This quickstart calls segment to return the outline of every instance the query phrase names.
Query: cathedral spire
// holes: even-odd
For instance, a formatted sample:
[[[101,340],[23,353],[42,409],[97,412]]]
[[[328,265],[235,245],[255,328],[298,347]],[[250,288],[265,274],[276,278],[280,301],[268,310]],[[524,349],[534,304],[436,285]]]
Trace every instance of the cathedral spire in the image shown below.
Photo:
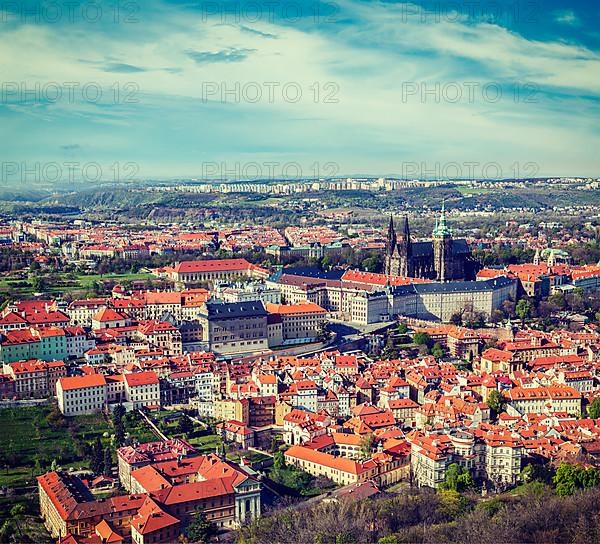
[[[450,231],[446,223],[445,208],[445,198],[442,202],[441,214],[440,215],[439,220],[436,220],[436,225],[432,235],[442,237],[451,235]]]
[[[396,246],[397,240],[394,226],[393,217],[394,216],[390,215],[390,220],[388,230],[387,245],[388,243],[388,252],[391,254],[394,250]]]

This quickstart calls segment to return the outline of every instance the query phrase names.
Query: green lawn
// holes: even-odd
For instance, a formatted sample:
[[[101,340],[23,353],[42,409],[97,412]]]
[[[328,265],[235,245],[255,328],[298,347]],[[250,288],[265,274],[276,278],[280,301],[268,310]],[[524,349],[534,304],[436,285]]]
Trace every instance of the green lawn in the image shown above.
[[[457,189],[461,194],[466,195],[473,195],[486,194],[492,192],[494,192],[494,189],[490,188],[463,187],[461,186],[462,187],[457,187]]]
[[[114,280],[118,282],[125,281],[156,279],[152,274],[144,273],[127,273],[123,274],[107,274],[101,275],[97,274],[85,275],[78,275],[76,281],[80,289],[89,289],[98,281]]]
[[[101,414],[64,419],[56,424],[50,424],[47,418],[52,409],[50,405],[39,407],[24,407],[0,410],[0,427],[2,431],[0,439],[0,465],[5,468],[0,478],[0,482],[8,480],[18,480],[23,470],[29,470],[38,462],[41,468],[48,467],[55,459],[59,464],[76,463],[84,458],[85,444],[93,441],[96,437],[112,431],[112,427]],[[7,464],[13,472],[13,476],[5,474]],[[108,444],[108,438],[103,439]]]
[[[70,277],[72,274],[60,273],[49,276],[42,290],[45,293],[56,295],[69,292],[75,293],[79,292],[84,293],[93,289],[96,282],[103,280],[113,280],[118,282],[127,281],[155,279],[151,274],[143,273],[107,274],[103,275],[95,274],[80,274]],[[0,278],[0,295],[10,296],[10,298],[27,298],[33,296],[34,290],[31,281],[27,278],[23,279],[12,276],[5,276]]]
[[[52,406],[42,406],[0,410],[0,428],[2,432],[0,438],[0,486],[20,487],[31,484],[33,475],[48,470],[54,459],[62,469],[72,468],[76,469],[87,468],[89,463],[86,453],[87,446],[95,441],[96,437],[100,437],[104,446],[111,446],[111,436],[114,432],[112,422],[106,420],[103,414],[88,415],[62,419],[56,424],[51,424],[47,419],[52,410]],[[141,419],[133,421],[126,420],[126,432],[141,443],[158,440]]]
[[[221,444],[221,439],[219,435],[205,435],[203,436],[188,438],[188,442],[194,446],[201,453],[214,453]]]

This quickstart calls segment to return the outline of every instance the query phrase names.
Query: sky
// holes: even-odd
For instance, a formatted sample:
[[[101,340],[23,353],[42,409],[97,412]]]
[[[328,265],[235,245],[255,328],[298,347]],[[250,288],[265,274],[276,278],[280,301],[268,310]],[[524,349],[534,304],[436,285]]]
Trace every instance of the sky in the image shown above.
[[[599,1],[576,0],[428,2],[241,0],[237,2],[181,0],[10,2],[0,1],[0,151],[1,183],[12,185],[52,182],[59,178],[132,182],[158,178],[241,179],[358,175],[418,178],[493,178],[551,176],[600,176],[600,58]]]

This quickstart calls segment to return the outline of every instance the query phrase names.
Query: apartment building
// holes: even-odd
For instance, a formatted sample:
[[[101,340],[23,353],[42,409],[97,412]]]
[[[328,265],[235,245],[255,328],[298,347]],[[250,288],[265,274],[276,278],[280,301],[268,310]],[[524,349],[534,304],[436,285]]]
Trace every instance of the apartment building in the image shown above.
[[[411,468],[414,480],[420,486],[437,488],[444,480],[447,469],[451,464],[455,463],[469,470],[473,477],[486,480],[495,485],[512,485],[516,483],[521,470],[524,453],[524,446],[519,436],[506,430],[493,430],[485,431],[477,429],[473,432],[456,430],[448,433],[438,432],[429,434],[419,431],[413,431],[406,437],[411,445]]]
[[[504,395],[508,403],[507,410],[510,415],[521,415],[530,413],[563,412],[575,416],[580,416],[582,409],[582,397],[581,393],[572,387],[560,384],[559,385],[532,387],[515,387],[504,392]]]
[[[281,332],[283,344],[296,344],[312,342],[317,340],[322,331],[326,316],[327,311],[314,303],[308,302],[302,302],[297,304],[267,304],[266,309],[269,314],[273,314],[279,316],[281,323]]]
[[[268,277],[268,271],[250,263],[245,259],[216,259],[214,260],[192,261],[183,261],[177,264],[167,272],[169,276],[173,281],[187,286],[194,285],[205,282],[214,282],[217,280],[224,280],[233,281],[243,277],[247,278],[260,279]]]
[[[143,407],[152,408],[159,408],[161,403],[159,378],[154,371],[146,371],[144,372],[128,373],[124,374],[124,387],[126,399],[133,409],[138,409]]]
[[[91,328],[93,316],[102,308],[107,306],[109,299],[107,298],[91,298],[93,299],[75,300],[70,303],[67,309],[67,314],[69,315],[71,325]]]
[[[397,454],[390,452],[380,452],[363,461],[359,461],[331,454],[304,446],[294,445],[285,452],[285,461],[315,476],[325,476],[340,485],[344,486],[370,480],[379,485],[392,485],[397,482],[408,477],[410,464],[407,452]]]
[[[101,374],[89,374],[91,375],[67,377],[61,378],[56,385],[56,391],[58,402],[58,406],[62,414],[68,417],[72,416],[96,413],[102,410],[105,406],[107,402],[107,383],[105,377]]]
[[[209,350],[222,355],[231,355],[268,350],[267,317],[267,312],[261,302],[226,303],[214,302],[207,302],[204,306],[203,313],[199,320],[202,327],[203,340]]]
[[[66,354],[68,358],[79,358],[84,356],[85,352],[95,347],[95,340],[88,336],[87,332],[80,326],[69,326],[64,328],[66,348]]]
[[[3,365],[3,372],[14,380],[14,391],[18,399],[43,398],[56,395],[56,387],[57,381],[67,375],[67,370],[63,361],[55,361],[47,362],[39,360],[26,360],[28,361],[13,362]]]

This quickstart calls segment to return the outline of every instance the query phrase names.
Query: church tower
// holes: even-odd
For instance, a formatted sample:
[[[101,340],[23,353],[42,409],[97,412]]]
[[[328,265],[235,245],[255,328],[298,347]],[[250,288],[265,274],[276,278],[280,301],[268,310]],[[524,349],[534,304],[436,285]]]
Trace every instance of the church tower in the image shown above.
[[[399,259],[399,268],[398,275],[408,277],[412,277],[413,273],[412,258],[412,242],[411,242],[409,225],[407,216],[404,217],[403,229],[399,239],[398,239],[397,244]]]
[[[437,281],[446,281],[454,279],[452,247],[453,245],[451,233],[446,223],[445,212],[445,202],[443,202],[440,218],[436,221],[436,225],[433,232],[433,238],[432,242],[433,246],[434,266]]]
[[[401,276],[412,276],[413,271],[412,258],[412,243],[410,237],[410,231],[408,221],[408,217],[404,217],[403,227],[398,237],[396,233],[392,216],[390,218],[386,247],[385,272],[388,275]]]
[[[392,215],[390,216],[390,220],[388,228],[385,256],[385,273],[388,275],[396,275],[399,268],[399,258],[397,248],[397,239]]]

